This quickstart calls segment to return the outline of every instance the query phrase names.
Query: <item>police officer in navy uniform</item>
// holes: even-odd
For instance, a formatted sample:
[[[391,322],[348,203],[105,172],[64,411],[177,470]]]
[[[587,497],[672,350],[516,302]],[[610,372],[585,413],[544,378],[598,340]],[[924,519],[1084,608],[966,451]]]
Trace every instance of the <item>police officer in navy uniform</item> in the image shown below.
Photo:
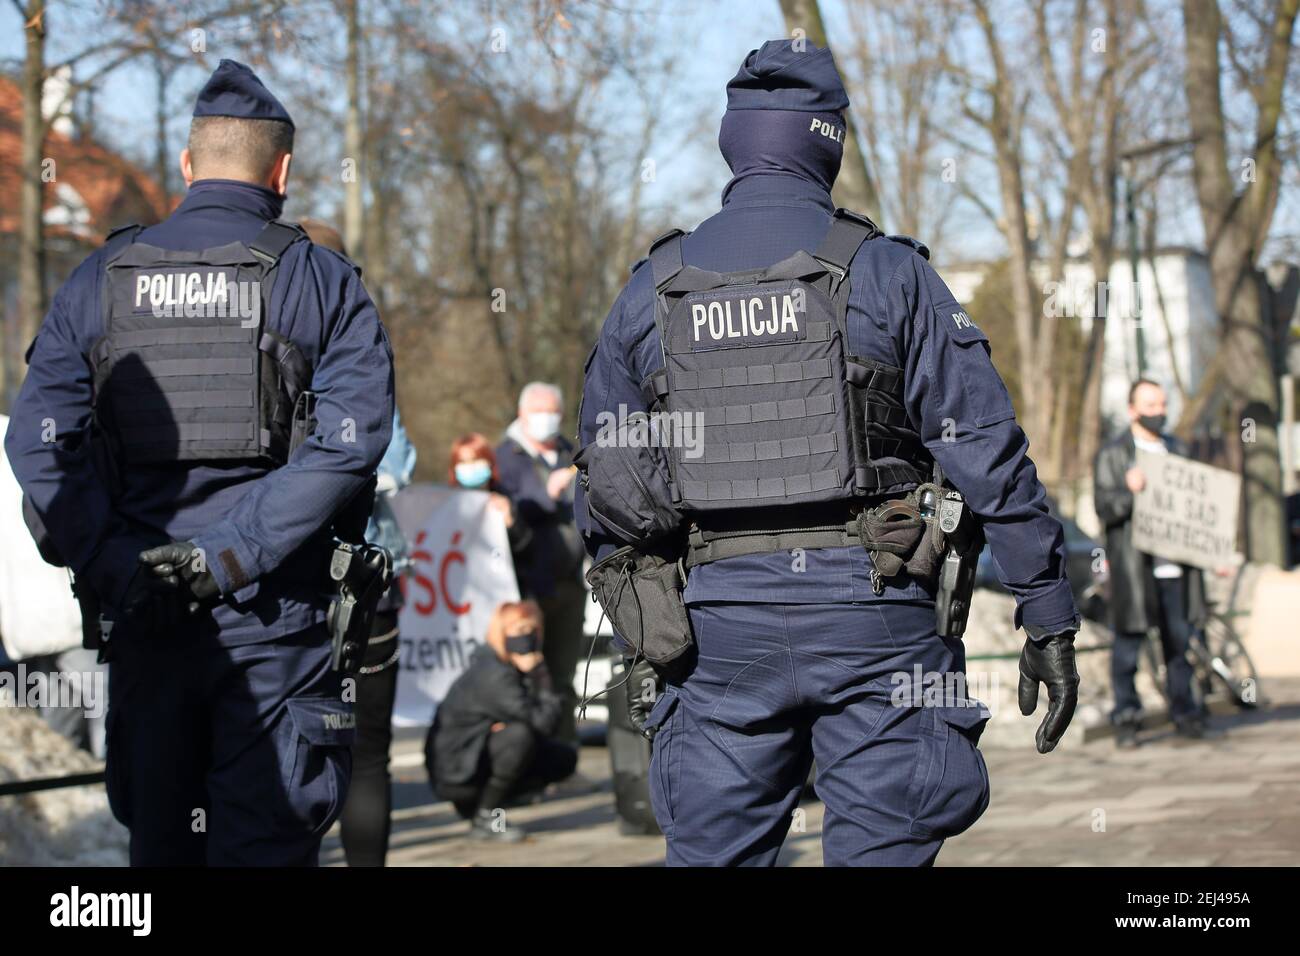
[[[279,219],[286,194],[295,128],[286,110],[247,66],[223,59],[198,96],[188,147],[180,156],[188,193],[171,216],[157,226],[117,230],[63,284],[28,354],[29,370],[14,409],[5,447],[32,509],[83,593],[91,592],[101,607],[110,666],[107,784],[113,814],[130,829],[130,860],[135,864],[314,865],[322,837],[340,811],[349,781],[354,715],[342,675],[332,667],[327,617],[332,520],[365,493],[388,443],[393,417],[393,368],[387,336],[355,266]]]
[[[1036,740],[1040,753],[1050,752],[1065,731],[1078,695],[1072,643],[1079,618],[1066,580],[1063,529],[1051,515],[1004,385],[991,364],[987,340],[930,267],[926,248],[911,238],[882,236],[867,219],[837,213],[829,194],[840,164],[848,99],[829,51],[783,39],[751,52],[729,87],[718,144],[734,175],[722,194],[722,209],[687,235],[665,236],[636,267],[604,324],[587,366],[579,439],[584,448],[598,439],[604,416],[650,408],[669,395],[700,410],[702,453],[674,458],[676,494],[694,509],[684,595],[695,645],[684,666],[660,670],[667,683],[644,723],[653,740],[649,790],[671,865],[774,864],[815,757],[818,794],[826,806],[822,845],[827,865],[921,865],[933,862],[945,838],[967,829],[988,806],[988,774],[976,744],[989,711],[967,693],[925,693],[966,670],[961,640],[937,635],[933,584],[875,559],[861,542],[839,546],[797,529],[845,525],[845,502],[832,501],[836,487],[858,487],[859,505],[890,501],[932,478],[934,463],[980,520],[1001,579],[1016,599],[1015,625],[1028,633],[1020,663],[1019,708],[1031,715],[1045,683],[1051,701]],[[730,302],[727,290],[747,270],[774,270],[788,281],[814,275],[847,294],[844,352],[827,351],[829,322],[817,331],[766,295]],[[832,427],[844,410],[845,380],[866,391],[867,412],[855,427],[870,460],[845,468],[824,466],[845,453]],[[594,517],[596,496],[583,487],[577,509],[590,552],[603,559],[628,539]],[[763,359],[722,360],[771,340],[788,350]],[[698,304],[662,339],[674,295]],[[632,670],[630,704],[644,713],[643,660]]]

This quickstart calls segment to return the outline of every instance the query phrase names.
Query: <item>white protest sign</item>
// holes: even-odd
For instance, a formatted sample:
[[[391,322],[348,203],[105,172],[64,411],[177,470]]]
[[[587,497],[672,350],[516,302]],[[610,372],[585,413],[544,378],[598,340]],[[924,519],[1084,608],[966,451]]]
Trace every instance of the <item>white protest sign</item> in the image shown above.
[[[1132,536],[1136,550],[1182,564],[1208,569],[1235,564],[1241,477],[1231,472],[1196,462],[1181,456],[1137,449],[1136,464],[1145,474],[1145,486],[1134,498]]]
[[[506,529],[501,514],[488,507],[488,493],[423,484],[410,485],[393,499],[393,510],[410,544],[414,568],[399,580],[406,600],[399,617],[401,649],[394,726],[429,725],[437,704],[467,665],[474,649],[484,641],[491,615],[499,604],[520,599]]]

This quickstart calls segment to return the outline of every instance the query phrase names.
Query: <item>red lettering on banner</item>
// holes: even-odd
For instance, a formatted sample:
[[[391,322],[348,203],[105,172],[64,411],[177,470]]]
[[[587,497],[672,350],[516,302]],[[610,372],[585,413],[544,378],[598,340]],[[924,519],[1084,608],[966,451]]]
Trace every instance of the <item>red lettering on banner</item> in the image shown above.
[[[433,554],[423,546],[428,532],[420,531],[415,540],[415,547],[411,553],[411,559],[416,568],[409,576],[414,583],[426,593],[426,599],[414,603],[414,608],[420,616],[429,616],[436,610],[437,592],[431,579],[419,569],[421,565],[433,564]],[[408,575],[402,575],[398,578],[404,599],[410,600],[407,582]]]
[[[439,581],[444,599],[448,609],[453,615],[465,615],[470,609],[471,603],[457,604],[452,601],[447,581],[447,575],[450,563],[456,561],[465,566],[466,561],[463,552],[454,547],[460,543],[461,533],[458,531],[453,534],[451,541],[453,548],[448,550],[441,563]]]

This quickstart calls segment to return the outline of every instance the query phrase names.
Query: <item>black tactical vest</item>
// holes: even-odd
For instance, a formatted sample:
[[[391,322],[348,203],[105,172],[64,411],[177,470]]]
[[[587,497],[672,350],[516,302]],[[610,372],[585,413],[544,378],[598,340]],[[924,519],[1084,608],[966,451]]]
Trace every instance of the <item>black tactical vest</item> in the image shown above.
[[[261,462],[273,466],[283,465],[310,417],[310,367],[300,352],[286,338],[267,328],[265,320],[278,261],[291,244],[308,238],[298,225],[273,220],[251,243],[238,242],[196,252],[167,250],[134,241],[141,228],[135,225],[111,233],[106,248],[103,289],[104,334],[92,351],[96,424],[111,438],[118,465],[213,460]]]
[[[724,275],[683,265],[680,230],[659,238],[649,254],[656,288],[656,319],[665,365],[646,381],[659,412],[666,412],[676,439],[669,446],[668,461],[673,502],[685,514],[744,509],[787,508],[792,505],[847,501],[909,489],[926,480],[933,463],[905,413],[902,369],[850,354],[845,322],[850,284],[849,265],[861,244],[882,234],[869,219],[838,209],[826,238],[815,254],[802,251],[766,269]],[[693,426],[698,442],[682,440]]]

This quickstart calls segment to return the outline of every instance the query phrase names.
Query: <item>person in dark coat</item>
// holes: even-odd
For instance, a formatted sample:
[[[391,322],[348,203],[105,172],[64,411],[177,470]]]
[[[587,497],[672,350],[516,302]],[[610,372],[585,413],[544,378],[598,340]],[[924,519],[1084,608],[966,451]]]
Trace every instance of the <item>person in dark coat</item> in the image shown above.
[[[542,615],[535,601],[503,603],[494,614],[485,643],[474,652],[468,669],[455,681],[439,707],[425,747],[431,780],[439,796],[452,802],[460,815],[471,819],[471,837],[516,843],[526,835],[520,826],[507,826],[503,806],[508,799],[537,791],[574,773],[577,749],[554,738],[565,702],[553,689],[542,652]]]
[[[577,743],[574,679],[582,648],[587,592],[580,576],[586,552],[575,522],[573,446],[560,434],[563,404],[561,390],[553,384],[534,382],[525,386],[520,395],[517,418],[509,427],[496,455],[498,490],[511,499],[517,515],[531,530],[532,540],[516,557],[516,570],[521,594],[538,602],[547,623],[549,636],[545,652],[546,663],[559,694],[567,701],[558,731],[560,738]]]
[[[1115,699],[1111,719],[1117,730],[1117,744],[1122,747],[1136,746],[1142,708],[1134,683],[1142,646],[1149,628],[1158,628],[1166,664],[1170,714],[1180,735],[1195,738],[1204,735],[1204,718],[1192,697],[1192,668],[1186,654],[1192,629],[1204,621],[1205,607],[1203,579],[1200,570],[1136,551],[1132,542],[1132,513],[1134,497],[1145,485],[1146,477],[1135,464],[1137,447],[1156,453],[1186,454],[1181,441],[1164,433],[1166,398],[1161,385],[1142,378],[1130,388],[1128,414],[1131,426],[1104,446],[1097,455],[1094,470],[1094,506],[1106,530],[1106,550],[1110,571],[1111,590],[1110,613],[1115,636],[1112,657],[1112,680]]]
[[[405,599],[395,579],[378,603],[362,663],[356,676],[356,732],[352,749],[353,776],[339,821],[341,840],[348,866],[384,866],[391,830],[392,803],[390,757],[393,712],[396,696],[400,648],[398,620]],[[376,501],[366,529],[366,540],[386,548],[392,557],[396,577],[410,566],[409,545],[399,527],[389,499],[411,482],[418,455],[395,409],[391,441],[378,467]],[[320,220],[304,217],[299,223],[314,243],[349,257],[342,236],[335,228]]]

